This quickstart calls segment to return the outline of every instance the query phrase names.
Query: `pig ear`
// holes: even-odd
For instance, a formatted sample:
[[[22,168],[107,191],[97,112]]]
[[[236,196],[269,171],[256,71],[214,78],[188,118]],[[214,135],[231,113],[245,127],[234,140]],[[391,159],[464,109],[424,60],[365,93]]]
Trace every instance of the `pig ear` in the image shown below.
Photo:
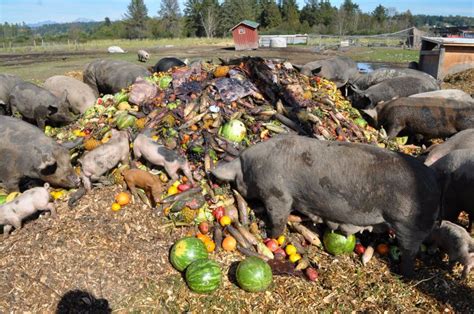
[[[303,67],[303,65],[292,64],[293,68],[294,68],[299,71],[301,71],[301,70]]]
[[[66,103],[68,94],[67,90],[64,90],[61,95],[60,99],[61,103]]]
[[[58,108],[54,106],[49,105],[48,108],[49,114],[52,115],[58,112]]]
[[[233,161],[219,165],[218,167],[212,170],[211,171],[211,172],[214,176],[220,180],[225,181],[233,181],[235,180],[238,173],[241,172],[241,165],[240,158],[237,158],[233,160]]]
[[[375,108],[372,108],[368,109],[362,109],[361,111],[363,112],[371,118],[374,120],[372,121],[377,121],[377,110]]]
[[[38,170],[39,168],[41,174],[44,175],[50,175],[54,173],[56,171],[57,167],[57,163],[54,157],[52,156],[43,156],[43,157],[39,165],[38,166]]]

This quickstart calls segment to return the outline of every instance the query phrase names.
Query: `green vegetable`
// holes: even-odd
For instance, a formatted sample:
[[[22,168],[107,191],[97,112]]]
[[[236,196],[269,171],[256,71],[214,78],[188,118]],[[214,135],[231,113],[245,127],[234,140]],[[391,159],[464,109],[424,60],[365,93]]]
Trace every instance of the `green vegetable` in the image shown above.
[[[356,118],[354,121],[354,123],[360,127],[365,128],[367,125],[367,121],[362,118]]]
[[[126,128],[131,127],[135,125],[136,117],[128,114],[127,113],[123,113],[119,115],[118,115],[115,121],[118,128],[119,129],[121,130]]]
[[[176,102],[172,102],[167,104],[167,108],[171,110],[175,109],[179,106],[178,105]]]
[[[200,239],[193,237],[186,237],[177,241],[173,246],[170,253],[170,262],[177,270],[182,271],[186,269],[191,263],[199,259],[207,259],[208,255],[207,249],[204,244]]]
[[[220,285],[222,281],[222,273],[219,265],[215,261],[207,259],[200,259],[192,263],[187,267],[185,275],[186,281],[190,289],[195,292],[200,293],[210,293],[216,290]]]
[[[120,91],[122,92],[119,92],[114,95],[114,99],[115,103],[120,104],[122,102],[127,102],[129,97],[128,93],[124,91]]]
[[[328,230],[324,234],[323,239],[324,247],[329,253],[334,255],[338,255],[351,252],[354,250],[356,242],[356,238],[353,234],[347,237],[340,233],[335,231]]]
[[[396,246],[390,246],[390,257],[396,262],[400,260],[401,253],[400,249]]]
[[[159,79],[159,86],[161,89],[165,89],[168,88],[168,87],[172,81],[172,77],[170,76],[164,76]]]
[[[6,201],[7,195],[0,195],[0,205],[4,204]]]
[[[239,120],[230,120],[229,122],[220,127],[218,134],[226,139],[227,139],[234,142],[240,142],[245,138],[246,134],[246,128],[244,124],[244,123]]]
[[[273,279],[271,267],[263,260],[257,257],[249,256],[245,260],[240,262],[237,268],[236,273],[236,278],[238,283],[240,287],[246,291],[251,292],[258,292],[266,290],[272,282]]]

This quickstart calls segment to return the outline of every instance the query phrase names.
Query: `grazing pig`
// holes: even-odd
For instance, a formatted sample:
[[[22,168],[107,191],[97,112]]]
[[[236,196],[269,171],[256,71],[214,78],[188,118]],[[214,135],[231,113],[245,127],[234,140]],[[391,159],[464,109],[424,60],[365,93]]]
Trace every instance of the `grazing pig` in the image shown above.
[[[142,62],[146,62],[148,61],[150,57],[149,53],[144,50],[138,50],[137,54],[138,56],[138,61]]]
[[[470,271],[474,266],[474,240],[465,229],[460,226],[449,221],[443,220],[439,226],[436,225],[429,236],[426,242],[433,247],[437,247],[448,254],[450,264],[454,264],[456,262],[460,262],[463,266],[462,278],[466,279]]]
[[[371,72],[359,75],[351,84],[360,90],[365,90],[372,86],[380,83],[386,80],[391,79],[398,77],[418,77],[423,79],[429,82],[433,85],[439,85],[436,79],[430,75],[424,72],[412,69],[406,69],[402,68],[398,69],[394,68],[380,68]]]
[[[123,176],[127,186],[135,197],[136,199],[138,196],[136,187],[140,188],[144,190],[152,205],[154,207],[160,202],[161,198],[161,194],[163,190],[161,181],[158,176],[152,174],[146,171],[138,169],[131,169],[122,171]]]
[[[152,67],[153,72],[166,72],[174,67],[181,67],[186,66],[186,63],[176,58],[172,57],[166,57],[161,59]]]
[[[134,83],[138,77],[147,77],[151,75],[149,71],[143,67],[129,62],[118,60],[99,59],[92,62],[87,65],[84,71],[83,76],[84,83],[88,84],[95,92],[105,94],[113,94],[121,91],[121,89],[127,88]]]
[[[474,105],[474,99],[468,94],[461,90],[455,89],[442,89],[444,90],[440,90],[422,93],[411,95],[408,97],[430,98],[436,98],[451,99],[466,102],[470,102]]]
[[[10,93],[14,86],[19,83],[23,81],[21,78],[15,75],[7,74],[0,74],[0,115],[10,115],[11,111],[9,105],[9,99]]]
[[[375,109],[362,110],[374,120],[374,125],[383,126],[390,138],[395,137],[403,130],[412,135],[418,134],[422,135],[425,139],[447,137],[465,129],[474,128],[474,108],[471,104],[450,99],[405,97],[401,98],[376,106]]]
[[[271,237],[276,237],[283,232],[289,215],[292,209],[299,211],[318,222],[324,222],[333,229],[338,228],[346,234],[352,234],[362,230],[389,226],[395,230],[402,249],[402,274],[411,275],[414,258],[421,243],[429,234],[438,215],[440,193],[434,171],[426,166],[420,161],[410,156],[389,151],[372,145],[343,142],[321,141],[301,136],[291,135],[282,135],[248,148],[241,153],[239,157],[212,170],[213,175],[221,180],[234,182],[237,189],[245,198],[263,201],[271,228]]]
[[[94,105],[98,96],[99,95],[86,84],[74,78],[66,76],[61,75],[57,75],[49,78],[45,81],[43,87],[48,90],[56,96],[61,97],[65,92],[67,96],[66,100],[69,106],[68,106],[71,111],[77,114],[83,114],[86,110]]]
[[[12,228],[19,229],[22,227],[22,220],[27,217],[35,213],[39,210],[49,210],[52,217],[56,216],[54,204],[50,202],[50,195],[48,189],[50,184],[46,183],[43,187],[37,187],[27,190],[15,199],[7,203],[0,206],[0,225],[4,225],[3,232],[5,238],[7,238]]]
[[[179,179],[177,172],[180,168],[193,185],[194,183],[188,161],[184,158],[179,156],[176,152],[165,147],[166,146],[159,145],[150,138],[143,134],[139,134],[133,142],[133,151],[136,159],[143,157],[152,164],[164,167],[168,175],[175,181]]]
[[[65,124],[73,122],[75,117],[73,115],[69,110],[66,102],[67,92],[64,92],[60,99],[47,90],[29,82],[20,82],[11,90],[9,102],[12,113],[20,113],[24,119],[30,122],[34,122],[40,129],[44,130],[46,122],[56,124]]]
[[[87,192],[91,191],[91,181],[96,181],[104,174],[115,167],[120,162],[128,166],[129,162],[129,134],[125,131],[118,131],[112,128],[112,138],[106,143],[85,154],[80,160],[82,166],[81,177],[82,181]]]
[[[2,142],[0,146],[0,180],[9,191],[18,191],[20,181],[25,178],[36,179],[40,179],[53,185],[66,188],[73,188],[78,186],[80,181],[70,163],[70,158],[68,150],[62,147],[36,127],[30,124],[15,118],[11,117],[0,116],[0,133],[2,136]]]
[[[443,218],[452,222],[456,222],[461,211],[467,212],[469,216],[469,221],[468,230],[471,230],[474,219],[474,149],[458,149],[452,151],[431,165],[431,168],[435,170],[438,174],[440,182],[443,187]]]
[[[385,80],[372,86],[365,90],[360,90],[354,87],[351,87],[353,93],[348,96],[349,99],[354,107],[362,109],[368,108],[372,108],[381,102],[385,102],[397,98],[406,97],[415,94],[437,90],[439,89],[438,84],[426,79],[422,77],[403,76]]]
[[[308,76],[315,75],[322,77],[335,82],[338,88],[353,80],[359,75],[359,71],[356,63],[352,59],[345,57],[338,56],[332,58],[310,62],[301,67],[300,70],[301,73]]]
[[[460,149],[472,149],[474,152],[474,129],[468,129],[460,132],[451,137],[446,141],[444,143],[430,146],[429,150],[429,154],[425,160],[425,165],[430,166],[438,160],[452,151]]]

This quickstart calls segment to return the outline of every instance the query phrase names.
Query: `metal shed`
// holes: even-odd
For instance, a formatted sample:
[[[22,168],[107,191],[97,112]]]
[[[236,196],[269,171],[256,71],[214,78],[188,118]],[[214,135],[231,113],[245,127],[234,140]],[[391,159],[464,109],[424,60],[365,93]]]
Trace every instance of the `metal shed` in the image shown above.
[[[246,50],[257,49],[259,40],[258,35],[257,29],[259,25],[257,22],[250,21],[248,20],[244,20],[233,27],[231,30],[236,50]]]
[[[463,71],[474,67],[474,39],[464,38],[452,38],[430,37],[422,37],[422,42],[419,59],[419,69],[438,79],[442,79],[447,75]]]

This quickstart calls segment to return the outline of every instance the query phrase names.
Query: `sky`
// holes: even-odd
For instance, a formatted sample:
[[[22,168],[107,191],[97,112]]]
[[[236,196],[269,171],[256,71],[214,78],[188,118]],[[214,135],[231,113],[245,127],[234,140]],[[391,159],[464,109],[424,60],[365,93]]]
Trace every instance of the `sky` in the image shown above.
[[[117,20],[122,18],[127,9],[130,0],[111,0],[105,1],[89,0],[0,0],[0,22],[17,23],[25,22],[26,24],[49,20],[59,22],[71,22],[79,18],[85,18],[97,21],[102,21],[106,16],[113,20]],[[474,17],[474,0],[401,0],[391,1],[377,0],[373,1],[369,0],[352,0],[360,6],[362,12],[371,12],[379,4],[389,7],[396,8],[400,13],[409,9],[414,14],[441,15],[461,15]],[[156,16],[160,6],[160,0],[145,0],[149,16]],[[330,0],[332,6],[339,6],[344,0]],[[305,4],[305,0],[297,0],[300,9]],[[185,0],[179,0],[182,9]]]

